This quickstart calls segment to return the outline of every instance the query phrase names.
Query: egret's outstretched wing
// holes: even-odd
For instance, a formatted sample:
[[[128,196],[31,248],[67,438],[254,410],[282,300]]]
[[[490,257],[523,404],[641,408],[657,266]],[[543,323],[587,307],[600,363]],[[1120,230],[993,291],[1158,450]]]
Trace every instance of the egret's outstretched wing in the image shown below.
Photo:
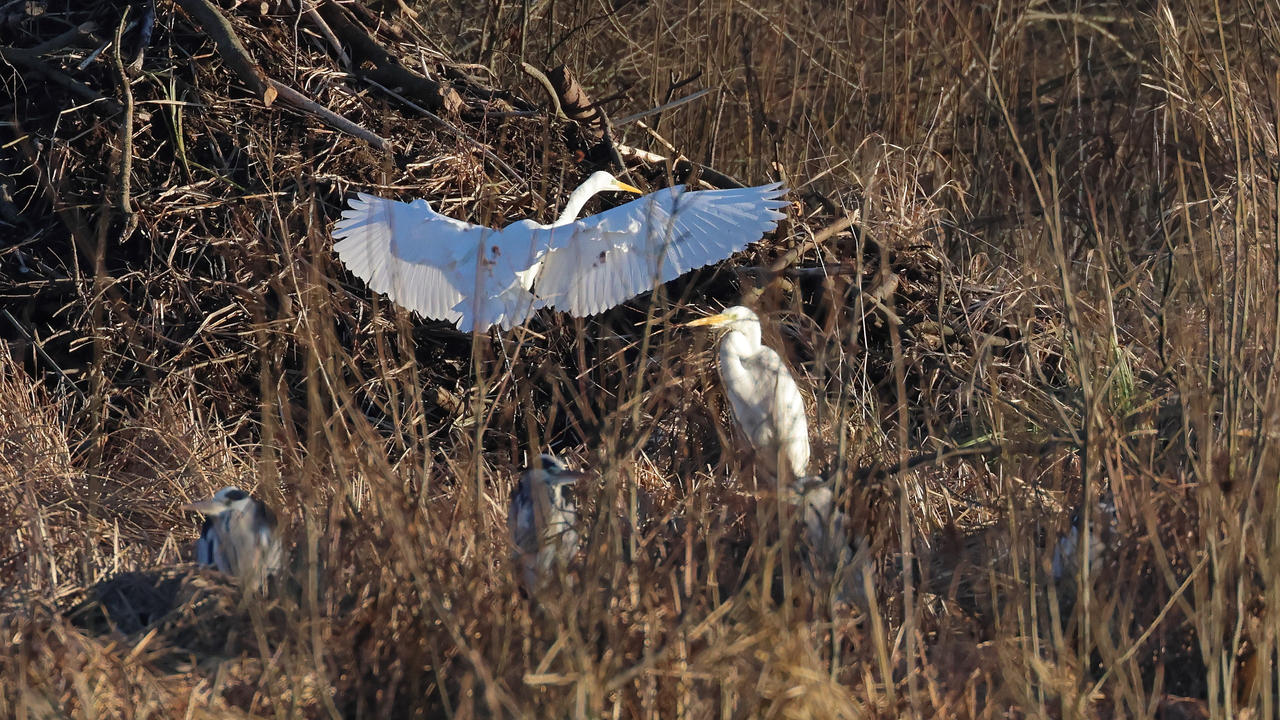
[[[464,299],[463,289],[474,287],[474,278],[468,278],[459,261],[467,251],[478,246],[493,230],[453,219],[434,212],[424,199],[406,203],[360,193],[349,205],[334,228],[335,252],[352,273],[364,280],[372,290],[384,293],[396,303],[429,318],[456,321],[463,315],[453,307]]]
[[[535,282],[534,293],[547,304],[580,317],[598,313],[695,268],[717,262],[742,249],[775,228],[786,202],[778,199],[787,191],[778,183],[750,188],[689,192],[681,186],[664,189],[602,213],[577,220],[571,224],[542,229],[548,250]]]

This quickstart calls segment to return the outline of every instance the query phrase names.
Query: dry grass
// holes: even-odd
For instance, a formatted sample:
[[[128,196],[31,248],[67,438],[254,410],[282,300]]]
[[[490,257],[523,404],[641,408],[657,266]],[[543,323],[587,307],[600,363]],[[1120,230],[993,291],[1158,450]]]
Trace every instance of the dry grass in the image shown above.
[[[906,1],[877,4],[569,0],[467,9],[436,2],[378,36],[435,75],[457,81],[469,106],[452,135],[344,71],[289,3],[244,4],[228,14],[265,72],[396,143],[387,157],[307,116],[248,98],[180,8],[161,1],[155,38],[133,87],[133,233],[118,209],[121,121],[22,66],[5,67],[0,179],[0,478],[0,717],[1197,717],[1275,717],[1280,711],[1275,608],[1280,606],[1280,394],[1280,184],[1280,17],[1269,3],[1036,4],[1034,8]],[[430,199],[449,214],[479,222],[550,215],[583,174],[546,118],[484,116],[483,86],[511,91],[516,105],[546,101],[518,63],[568,63],[615,118],[709,87],[711,95],[618,130],[624,143],[688,157],[751,182],[787,178],[795,204],[777,234],[739,256],[587,321],[548,312],[512,333],[473,338],[398,311],[334,263],[328,229],[352,190]],[[698,309],[735,302],[741,294],[765,311],[811,394],[814,453],[871,546],[867,602],[853,609],[808,586],[730,428],[705,338],[673,327]],[[549,448],[598,470],[599,482],[580,488],[589,548],[538,610],[519,596],[507,556],[504,503],[525,453]],[[196,531],[180,504],[231,483],[253,490],[282,512],[294,559],[288,587],[269,601],[244,600],[214,575],[175,571]],[[1110,492],[1119,518],[1091,579],[1054,583],[1048,567],[1056,537]],[[28,47],[91,19],[112,36],[119,7],[3,7],[0,45]],[[93,42],[45,58],[77,81],[119,99],[112,48],[78,71]],[[757,287],[733,268],[766,265],[799,247],[794,265],[839,265],[831,277],[782,277]],[[805,241],[852,212],[858,225],[817,245]],[[657,187],[665,173],[633,168],[633,177]],[[894,472],[922,452],[943,458]],[[521,173],[484,159],[477,141]]]

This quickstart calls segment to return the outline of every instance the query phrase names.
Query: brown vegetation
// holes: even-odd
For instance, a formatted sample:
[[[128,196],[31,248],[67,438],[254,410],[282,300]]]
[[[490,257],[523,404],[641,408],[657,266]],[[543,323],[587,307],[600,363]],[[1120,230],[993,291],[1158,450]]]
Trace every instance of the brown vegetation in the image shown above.
[[[433,3],[339,16],[270,0],[221,8],[268,83],[251,92],[183,2],[159,1],[155,32],[135,72],[136,26],[119,32],[124,3],[37,1],[0,6],[0,170],[0,717],[1116,717],[1277,716],[1277,607],[1280,603],[1280,394],[1280,222],[1280,20],[1274,3],[1072,4],[652,2]],[[776,234],[738,256],[586,321],[548,312],[512,332],[472,337],[402,312],[349,276],[331,254],[330,226],[353,191],[429,198],[439,211],[479,223],[550,217],[591,166],[571,152],[575,137],[520,62],[547,69],[564,62],[615,120],[711,87],[709,95],[612,129],[618,143],[699,163],[749,183],[786,179],[794,206]],[[808,585],[730,427],[706,340],[674,324],[742,297],[764,312],[811,397],[814,461],[832,478],[871,551],[866,602],[851,608]],[[508,554],[504,504],[525,454],[551,449],[598,472],[579,488],[586,547],[565,586],[536,606],[520,596]],[[226,484],[252,489],[280,512],[293,554],[291,578],[273,599],[244,599],[215,574],[182,572],[196,525],[177,508]],[[1051,550],[1076,513],[1094,522],[1102,496],[1114,496],[1118,519],[1091,574],[1053,582]],[[355,22],[438,94],[430,117],[366,78],[387,71],[386,58],[354,45],[341,22]],[[298,101],[264,103],[278,84],[388,142],[385,152]],[[632,165],[629,181],[657,188],[671,181],[659,165]]]

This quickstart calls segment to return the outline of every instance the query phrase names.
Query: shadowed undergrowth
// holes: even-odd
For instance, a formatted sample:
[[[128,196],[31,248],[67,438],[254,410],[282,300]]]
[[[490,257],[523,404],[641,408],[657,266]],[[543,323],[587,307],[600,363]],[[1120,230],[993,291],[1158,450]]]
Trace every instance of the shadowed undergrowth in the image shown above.
[[[423,6],[416,19],[388,5],[376,37],[429,76],[453,82],[464,104],[440,126],[348,71],[288,2],[223,9],[265,73],[395,143],[387,154],[297,111],[248,96],[180,5],[163,2],[142,70],[132,77],[133,125],[18,62],[5,65],[0,183],[0,617],[0,715],[20,717],[1141,717],[1276,717],[1280,405],[1273,387],[1280,347],[1278,134],[1280,24],[1271,5],[1242,3],[1223,16],[1210,4],[975,6],[937,3],[575,2]],[[334,262],[328,230],[353,191],[429,199],[439,212],[478,223],[550,218],[588,170],[564,144],[564,121],[528,111],[549,101],[519,65],[568,64],[615,121],[709,87],[709,95],[614,129],[620,143],[696,161],[750,183],[786,180],[793,205],[777,232],[743,253],[588,320],[543,311],[524,328],[475,338],[397,310]],[[774,494],[757,485],[714,371],[711,339],[675,325],[741,299],[760,310],[808,396],[814,465],[832,480],[868,551],[866,598],[852,607],[807,580]],[[596,475],[577,487],[586,549],[538,605],[520,596],[508,554],[506,499],[526,456],[549,448]],[[252,490],[278,510],[292,554],[290,577],[270,600],[245,600],[220,577],[185,567],[197,524],[177,508],[228,484]],[[88,20],[112,38],[121,6],[48,3],[35,11],[4,9],[0,46],[30,48]],[[43,56],[53,71],[124,103],[111,47],[79,69],[98,44],[86,38]],[[1052,550],[1074,521],[1098,528],[1106,550],[1058,582],[1051,573]],[[118,210],[123,136],[131,141],[131,220]],[[631,165],[629,180],[654,189],[669,183],[664,167]],[[1099,498],[1115,504],[1115,524],[1100,516]]]

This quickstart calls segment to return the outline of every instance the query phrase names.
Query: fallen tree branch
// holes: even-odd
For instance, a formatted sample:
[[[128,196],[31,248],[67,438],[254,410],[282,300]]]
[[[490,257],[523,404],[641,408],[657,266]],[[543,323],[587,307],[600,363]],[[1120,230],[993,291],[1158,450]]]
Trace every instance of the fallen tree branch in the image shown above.
[[[351,46],[354,71],[388,88],[402,88],[404,96],[411,98],[419,105],[433,112],[457,113],[465,105],[458,93],[446,83],[436,82],[409,69],[372,37],[349,13],[345,8],[332,0],[325,0],[318,8],[320,15],[338,37]],[[366,61],[372,65],[372,69],[362,69],[360,64]]]
[[[35,72],[80,98],[89,102],[103,104],[109,113],[115,113],[121,110],[119,103],[105,96],[88,86],[46,63],[38,54],[25,49],[0,47],[0,58],[11,64],[20,65]]]
[[[713,186],[721,189],[744,188],[745,184],[732,177],[700,164],[681,158],[675,160],[640,149],[618,144],[613,145],[622,158],[633,160],[652,165],[661,164],[670,164],[672,176],[677,180],[682,182],[696,171],[701,179]]]
[[[60,50],[71,45],[76,42],[82,37],[91,37],[98,29],[96,22],[88,21],[70,29],[46,41],[25,49],[25,51],[36,55],[41,55]]]
[[[392,144],[385,139],[360,125],[332,111],[279,81],[268,79],[270,87],[283,101],[300,110],[314,114],[336,129],[363,140],[380,150],[391,150]]]
[[[797,245],[773,263],[770,267],[771,272],[777,273],[790,266],[804,253],[809,249],[817,247],[835,235],[851,227],[858,222],[860,215],[855,212],[840,219],[817,233],[810,239]]]
[[[608,128],[604,114],[589,98],[579,82],[566,65],[562,64],[549,72],[546,77],[555,92],[560,108],[568,118],[590,129],[597,140],[602,139],[606,133]]]
[[[264,74],[250,56],[227,19],[216,6],[207,0],[177,0],[178,4],[193,18],[214,42],[220,56],[232,71],[250,90],[255,96],[262,99],[268,107],[274,99],[275,93]]]
[[[296,109],[315,115],[334,128],[363,140],[381,150],[388,150],[391,146],[389,142],[358,124],[341,116],[290,87],[267,76],[250,56],[224,15],[206,0],[178,0],[179,4],[193,16],[214,40],[221,57],[245,85],[269,107],[277,96]]]

